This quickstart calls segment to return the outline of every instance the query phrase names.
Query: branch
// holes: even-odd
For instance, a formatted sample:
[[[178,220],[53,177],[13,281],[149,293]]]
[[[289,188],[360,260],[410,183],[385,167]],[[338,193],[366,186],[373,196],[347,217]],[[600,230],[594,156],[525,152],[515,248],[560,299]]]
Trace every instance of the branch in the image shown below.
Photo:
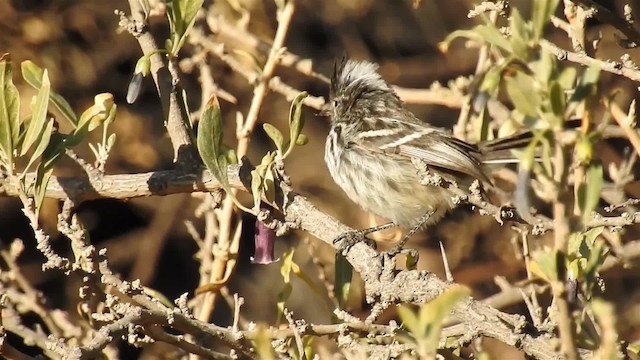
[[[588,55],[570,51],[563,49],[548,40],[541,39],[540,42],[540,46],[544,49],[548,50],[560,60],[564,61],[564,60],[587,66],[598,65],[602,70],[626,77],[634,81],[640,82],[640,71],[636,68],[627,67],[624,63],[612,61],[604,61],[588,56]]]
[[[206,171],[191,173],[174,170],[168,170],[147,173],[120,175],[106,175],[97,181],[84,177],[52,177],[47,188],[47,197],[63,199],[71,195],[76,201],[103,198],[126,199],[136,197],[191,192],[209,192],[222,189],[221,184]],[[362,275],[369,301],[375,301],[386,306],[397,303],[412,303],[419,304],[431,300],[451,285],[439,279],[433,274],[422,271],[401,271],[396,274],[390,261],[383,260],[380,254],[363,243],[358,243],[349,249],[346,255],[355,270]],[[459,320],[465,330],[477,336],[488,336],[517,347],[529,355],[539,359],[551,359],[555,357],[554,349],[549,345],[543,335],[529,335],[521,332],[526,321],[520,316],[505,314],[487,305],[469,298],[461,303],[453,310],[452,315]],[[286,213],[286,220],[299,222],[302,229],[333,247],[333,239],[346,232],[353,230],[335,219],[319,210],[302,196],[285,188],[286,199],[282,211]],[[640,213],[618,217],[595,217],[589,225],[598,226],[620,226],[632,223],[640,223]],[[242,191],[247,191],[241,180],[240,166],[234,165],[228,168],[229,181],[232,187]],[[11,196],[17,193],[16,184],[0,182],[0,190],[2,194]],[[36,174],[30,174],[28,182],[32,182]]]
[[[597,19],[614,27],[623,33],[627,38],[627,44],[621,45],[626,48],[634,48],[640,45],[640,33],[635,29],[631,23],[618,16],[605,7],[592,0],[572,0],[573,2],[578,3],[585,7],[596,10],[594,14]]]
[[[158,54],[159,49],[152,34],[148,30],[148,23],[140,2],[136,0],[128,0],[131,11],[131,19],[125,16],[124,12],[120,12],[120,26],[130,32],[138,41],[143,53],[150,56],[151,67],[150,71],[155,83],[162,105],[165,116],[165,124],[173,146],[174,154],[174,162],[180,166],[188,168],[200,165],[200,160],[192,140],[190,125],[183,107],[184,103],[177,66],[173,61],[167,61],[165,56]]]

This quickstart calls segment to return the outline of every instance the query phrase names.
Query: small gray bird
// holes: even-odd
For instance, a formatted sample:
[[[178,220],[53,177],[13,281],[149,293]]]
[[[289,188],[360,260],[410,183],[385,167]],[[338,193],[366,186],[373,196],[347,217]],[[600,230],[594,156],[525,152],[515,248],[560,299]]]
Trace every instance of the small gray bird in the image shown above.
[[[462,189],[467,189],[476,179],[483,183],[490,183],[483,160],[487,154],[527,145],[529,136],[516,136],[476,145],[455,138],[447,131],[431,126],[417,118],[408,110],[392,88],[377,72],[378,65],[368,62],[343,59],[335,64],[330,87],[330,108],[331,127],[325,146],[325,161],[334,180],[346,193],[350,199],[367,211],[390,220],[395,224],[411,230],[410,235],[420,228],[437,222],[450,210],[456,207],[455,194],[447,188],[438,186],[421,184],[421,176],[412,159],[416,159],[427,165],[428,171],[457,184]],[[404,246],[404,238],[399,247]]]

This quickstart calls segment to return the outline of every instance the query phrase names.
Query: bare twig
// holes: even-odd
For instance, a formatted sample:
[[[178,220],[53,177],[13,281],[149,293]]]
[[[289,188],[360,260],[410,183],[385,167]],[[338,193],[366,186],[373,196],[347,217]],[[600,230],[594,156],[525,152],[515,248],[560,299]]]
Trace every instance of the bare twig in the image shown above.
[[[606,61],[600,60],[583,54],[570,51],[561,48],[550,41],[542,39],[540,42],[540,46],[555,55],[559,60],[568,61],[587,66],[597,65],[604,71],[620,75],[635,81],[640,81],[640,73],[639,69],[626,67],[622,62]]]

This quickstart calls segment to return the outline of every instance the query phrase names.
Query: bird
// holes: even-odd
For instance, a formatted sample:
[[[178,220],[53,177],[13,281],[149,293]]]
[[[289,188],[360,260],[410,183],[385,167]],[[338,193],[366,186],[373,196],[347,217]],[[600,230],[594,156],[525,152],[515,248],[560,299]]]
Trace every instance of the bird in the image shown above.
[[[426,170],[437,179],[456,185],[461,189],[467,188],[476,180],[485,185],[491,185],[486,162],[492,155],[514,148],[526,146],[532,135],[521,134],[478,144],[472,144],[455,137],[447,130],[435,127],[416,117],[406,106],[394,90],[378,73],[378,66],[371,62],[343,58],[335,63],[330,85],[330,107],[328,111],[331,127],[326,139],[324,159],[333,180],[347,195],[350,199],[366,211],[390,220],[390,223],[360,231],[360,236],[396,225],[411,230],[391,252],[396,253],[401,251],[408,238],[419,229],[435,224],[459,204],[457,193],[450,188],[436,183],[426,183],[416,165],[416,161],[426,166]]]

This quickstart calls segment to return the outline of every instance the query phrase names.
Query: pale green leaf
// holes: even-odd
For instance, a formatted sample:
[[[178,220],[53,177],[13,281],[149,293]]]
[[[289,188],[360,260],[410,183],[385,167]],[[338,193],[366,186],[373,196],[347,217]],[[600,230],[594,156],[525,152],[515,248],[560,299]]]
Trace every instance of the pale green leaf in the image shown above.
[[[268,123],[263,123],[263,127],[265,131],[269,137],[274,143],[279,152],[282,152],[284,145],[284,139],[283,135],[277,128],[272,125]]]
[[[13,165],[13,152],[15,144],[18,140],[20,123],[19,116],[19,96],[18,91],[12,80],[12,68],[9,56],[6,54],[0,57],[0,150],[6,159],[8,168]]]
[[[540,104],[540,97],[538,93],[536,93],[534,85],[535,81],[532,77],[521,72],[517,72],[514,76],[505,78],[507,92],[516,109],[525,116],[536,117],[538,112],[538,108]]]
[[[34,164],[37,159],[43,154],[49,144],[53,131],[54,119],[50,118],[46,125],[41,130],[38,138],[36,142],[36,148],[29,161],[27,166],[25,168],[25,173],[28,171],[32,164]]]
[[[21,146],[20,156],[24,155],[38,138],[42,138],[42,134],[43,128],[47,119],[47,110],[49,101],[50,89],[50,83],[47,71],[45,69],[42,79],[42,85],[39,90],[32,105],[32,116],[29,122],[25,136]]]
[[[528,58],[529,34],[525,20],[522,17],[519,11],[516,7],[513,7],[511,12],[510,23],[511,32],[510,43],[513,50],[514,55],[521,59],[525,60]]]
[[[300,92],[293,101],[291,105],[289,117],[289,124],[290,130],[289,145],[288,149],[286,153],[290,153],[294,146],[296,140],[300,134],[304,125],[304,119],[302,115],[303,100],[309,95],[305,92]]]
[[[42,85],[42,78],[45,71],[32,62],[27,60],[21,63],[22,75],[25,81],[31,86],[36,89],[40,89]],[[52,91],[49,98],[53,104],[69,122],[75,128],[77,124],[78,120],[77,116],[67,101],[62,96]]]
[[[473,30],[475,31],[487,42],[504,50],[509,53],[513,53],[513,49],[511,44],[507,38],[498,30],[494,24],[490,24],[486,25],[480,25],[476,26]]]
[[[553,14],[554,14],[560,0],[537,0],[532,2],[533,6],[532,22],[533,28],[533,40],[536,41],[542,38],[545,25],[546,25]]]
[[[578,204],[581,211],[583,222],[587,222],[591,217],[592,212],[595,210],[600,200],[603,183],[603,169],[601,164],[592,164],[589,168],[586,174],[587,178],[585,182],[581,184],[578,190]]]
[[[199,153],[204,163],[212,174],[222,185],[226,192],[230,192],[230,187],[227,172],[227,161],[226,154],[221,152],[222,148],[223,125],[219,103],[217,98],[214,94],[208,102],[202,114],[199,126],[197,138],[197,145]]]
[[[35,187],[35,196],[36,214],[39,214],[42,204],[46,195],[47,186],[49,181],[52,174],[53,168],[39,167],[36,174]]]
[[[529,269],[532,274],[548,282],[558,281],[559,277],[559,266],[563,266],[559,262],[559,255],[557,250],[551,250],[548,252],[540,252],[534,256],[533,260],[531,261]]]

